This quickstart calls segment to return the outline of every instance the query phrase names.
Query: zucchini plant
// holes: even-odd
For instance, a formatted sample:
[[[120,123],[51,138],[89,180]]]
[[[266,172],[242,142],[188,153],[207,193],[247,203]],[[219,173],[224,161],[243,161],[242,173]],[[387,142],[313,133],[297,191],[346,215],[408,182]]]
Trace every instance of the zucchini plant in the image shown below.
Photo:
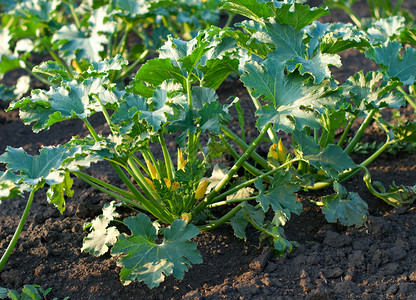
[[[0,174],[1,199],[29,195],[26,207],[16,232],[0,262],[0,271],[12,252],[27,217],[35,192],[47,185],[46,200],[64,212],[66,196],[72,196],[73,177],[77,177],[99,190],[114,197],[114,201],[104,206],[103,213],[85,226],[88,231],[81,250],[97,256],[110,252],[121,268],[120,278],[123,284],[141,280],[150,287],[157,287],[169,274],[181,279],[190,266],[203,262],[193,239],[200,232],[214,229],[224,224],[230,224],[238,238],[245,239],[249,223],[261,233],[260,237],[269,239],[277,253],[282,254],[292,250],[293,246],[285,237],[283,228],[292,215],[302,213],[302,203],[297,201],[296,192],[332,187],[334,192],[313,203],[320,207],[328,222],[338,222],[344,225],[364,225],[368,206],[357,193],[347,191],[341,183],[364,169],[363,180],[373,194],[394,206],[408,205],[416,199],[416,187],[393,186],[388,189],[372,181],[367,166],[392,144],[416,142],[416,124],[412,122],[396,125],[384,120],[380,112],[386,108],[397,109],[407,104],[398,88],[405,82],[387,69],[365,74],[361,70],[341,85],[333,77],[329,66],[342,67],[339,52],[351,48],[363,49],[371,59],[384,60],[381,45],[372,43],[360,28],[346,24],[322,24],[316,19],[329,13],[328,9],[316,8],[293,1],[225,0],[222,7],[231,15],[240,14],[247,20],[235,25],[242,29],[210,27],[188,41],[170,35],[159,51],[158,57],[145,61],[127,86],[116,86],[111,79],[128,65],[128,61],[120,55],[100,61],[85,62],[84,68],[71,72],[56,61],[47,62],[39,66],[54,84],[47,90],[34,89],[29,97],[11,102],[8,110],[19,109],[21,119],[36,132],[47,130],[56,123],[70,119],[81,119],[91,134],[82,138],[74,136],[67,144],[43,147],[37,155],[31,156],[22,149],[7,148],[0,158],[8,170]],[[244,117],[236,97],[225,103],[218,100],[217,89],[232,72],[242,81],[256,109],[251,117],[257,117],[258,134],[248,143],[244,135],[244,126],[239,137],[228,124],[233,120],[242,126]],[[354,162],[350,155],[371,122],[376,122],[386,131],[386,142],[361,162]],[[90,175],[86,171],[93,163],[106,160],[125,185],[117,186]],[[111,131],[100,135],[88,120],[96,112],[103,115]],[[213,159],[220,157],[227,152],[235,159],[228,170],[212,164]],[[116,209],[120,204],[132,208],[137,214],[122,220]],[[290,134],[292,144],[285,147],[278,137],[278,132]],[[255,151],[262,142],[271,148],[266,158]],[[166,140],[173,133],[176,137],[176,147],[168,147]],[[129,229],[127,233],[119,233],[116,222],[121,222]],[[390,70],[396,70],[403,62],[399,58],[397,64],[389,65]],[[238,121],[233,119],[230,109],[236,109]],[[358,124],[358,131],[352,132],[353,124]],[[159,148],[160,158],[151,150]]]

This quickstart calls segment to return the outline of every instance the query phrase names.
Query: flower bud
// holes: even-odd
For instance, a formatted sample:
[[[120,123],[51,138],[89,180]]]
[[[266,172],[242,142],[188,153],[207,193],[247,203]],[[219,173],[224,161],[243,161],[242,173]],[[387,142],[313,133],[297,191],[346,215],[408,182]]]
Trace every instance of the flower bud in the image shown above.
[[[157,171],[155,167],[152,163],[147,160],[146,161],[146,162],[150,175],[152,179],[159,179],[159,177]]]
[[[204,197],[205,193],[206,193],[209,182],[207,179],[206,181],[200,182],[196,190],[195,194],[195,198],[198,200]]]
[[[176,191],[180,186],[181,185],[177,182],[173,182],[172,185],[171,189],[173,190],[171,191]]]
[[[181,218],[185,220],[188,225],[190,221],[191,221],[192,215],[191,213],[190,213],[182,213]]]
[[[155,188],[155,187],[152,180],[149,178],[145,177],[145,179],[150,187],[154,190],[152,191],[156,191]]]
[[[169,179],[165,178],[164,177],[164,181],[168,189],[169,188],[171,187],[171,181]]]
[[[269,150],[268,157],[270,157],[276,160],[278,160],[279,159],[278,154],[276,150],[277,146],[278,145],[274,144],[270,146]]]
[[[286,159],[286,150],[283,144],[281,139],[279,139],[279,142],[277,147],[277,151],[278,159],[280,163],[284,163]]]
[[[177,165],[177,169],[180,170],[185,171],[185,167],[187,162],[187,160],[185,160],[182,152],[179,148],[178,150],[178,154]]]

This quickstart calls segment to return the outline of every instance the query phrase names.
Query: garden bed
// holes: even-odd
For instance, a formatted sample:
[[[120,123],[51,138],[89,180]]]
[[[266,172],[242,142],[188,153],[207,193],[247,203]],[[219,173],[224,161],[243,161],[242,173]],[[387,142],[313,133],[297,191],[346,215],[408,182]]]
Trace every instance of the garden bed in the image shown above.
[[[203,263],[194,265],[181,281],[169,277],[156,288],[150,289],[142,283],[135,282],[123,287],[119,277],[120,267],[116,266],[116,261],[108,254],[98,258],[80,251],[86,232],[82,230],[84,224],[100,214],[103,204],[112,201],[111,197],[98,191],[78,179],[74,180],[75,195],[67,200],[65,212],[61,215],[57,209],[46,202],[44,193],[37,193],[27,222],[16,247],[0,275],[0,287],[20,290],[24,284],[37,284],[44,288],[52,288],[49,296],[61,299],[67,296],[71,299],[278,299],[294,298],[329,299],[363,298],[368,299],[409,299],[416,296],[416,212],[413,207],[394,209],[369,193],[359,173],[344,186],[350,191],[357,192],[369,204],[369,215],[364,227],[357,228],[328,223],[318,208],[310,204],[309,199],[317,199],[326,193],[298,193],[298,200],[304,204],[304,211],[298,216],[294,216],[285,227],[286,239],[298,242],[292,253],[278,259],[268,247],[266,242],[259,243],[258,234],[249,228],[246,242],[235,237],[231,226],[223,226],[213,231],[199,234],[194,240],[202,255]],[[66,121],[54,125],[49,132],[34,133],[19,119],[16,110],[6,113],[0,112],[0,154],[4,153],[6,146],[23,147],[29,154],[36,154],[42,145],[56,145],[67,141],[74,133],[81,136],[89,134],[87,128],[77,121]],[[379,181],[388,186],[395,182],[412,187],[416,182],[416,152],[397,152],[396,154],[384,153],[368,167],[374,181]],[[0,253],[5,250],[20,219],[26,200],[21,198],[3,200],[0,209]],[[359,70],[369,71],[376,68],[359,51],[349,50],[341,53],[344,69],[335,71],[335,77],[342,82]],[[241,98],[243,109],[249,113],[254,108],[241,83],[227,80],[218,92],[222,101],[233,95]],[[89,170],[89,174],[107,182],[122,184],[106,163],[98,163]],[[375,122],[366,131],[362,142],[381,141],[385,138]],[[98,133],[110,131],[103,118],[96,117],[91,120]],[[412,108],[403,108],[403,113],[410,120],[415,119]],[[255,119],[246,118],[246,128],[255,128]],[[330,16],[344,21],[345,16],[339,12]],[[360,154],[354,154],[353,159],[357,162],[363,161]],[[249,140],[258,133],[246,131]],[[267,149],[260,149],[259,154],[267,154]],[[238,131],[238,124],[231,124],[234,130]]]

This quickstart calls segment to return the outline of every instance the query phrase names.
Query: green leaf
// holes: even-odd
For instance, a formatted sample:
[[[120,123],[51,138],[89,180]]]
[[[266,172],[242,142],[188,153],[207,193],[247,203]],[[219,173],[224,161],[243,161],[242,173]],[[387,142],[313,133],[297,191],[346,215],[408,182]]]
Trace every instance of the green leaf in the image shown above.
[[[281,24],[287,24],[297,29],[301,29],[321,16],[329,14],[328,8],[311,8],[307,5],[304,5],[300,3],[292,3],[295,1],[283,2],[273,1],[237,0],[227,0],[222,8],[234,13],[236,13],[247,17],[259,23],[263,23],[265,19],[274,18]]]
[[[288,71],[292,72],[296,69],[298,69],[301,75],[308,74],[313,75],[315,83],[320,83],[325,79],[331,77],[331,72],[329,66],[341,67],[342,65],[340,57],[337,55],[327,54],[323,54],[319,53],[310,59],[306,59],[299,56],[296,57],[292,60],[287,63]]]
[[[38,20],[42,22],[46,22],[52,19],[57,8],[62,2],[57,0],[29,0],[24,1],[20,1],[14,5],[14,9],[9,13],[25,18],[29,18]]]
[[[108,252],[110,246],[114,245],[117,241],[117,239],[120,235],[119,231],[114,226],[108,227],[111,219],[104,215],[100,215],[94,219],[91,223],[91,232],[84,238],[83,243],[81,250],[95,256],[99,256],[103,255]]]
[[[70,174],[69,172],[65,172],[63,181],[58,184],[55,184],[51,186],[47,192],[47,196],[48,202],[54,204],[62,214],[64,212],[65,208],[65,196],[72,197],[74,192],[71,189],[73,184],[73,180],[70,178]]]
[[[110,71],[115,71],[122,70],[122,69],[124,65],[128,65],[128,61],[120,55],[118,53],[116,56],[110,59],[107,58],[102,61],[97,62],[93,61],[86,73],[93,74],[94,76],[98,76],[99,74],[103,74],[107,75]]]
[[[394,41],[392,42],[388,42],[380,46],[368,49],[365,53],[366,57],[372,60],[381,66],[385,70],[387,75],[391,78],[397,78],[406,85],[410,85],[414,83],[416,74],[415,70],[416,66],[416,49],[409,47],[405,47],[403,53],[402,45],[398,42]]]
[[[284,225],[290,218],[292,213],[299,214],[302,210],[302,204],[297,199],[296,192],[299,190],[300,186],[291,182],[292,176],[290,172],[282,173],[284,172],[276,173],[271,183],[271,187],[266,191],[266,189],[262,182],[258,179],[255,183],[255,187],[261,192],[256,200],[260,204],[265,213],[271,208],[275,213],[274,221],[277,226]]]
[[[416,125],[415,121],[411,122],[410,120],[407,124],[401,126],[397,126],[393,128],[394,136],[396,140],[409,143],[416,143]]]
[[[242,209],[234,216],[230,219],[232,228],[233,228],[235,236],[241,239],[246,240],[246,228],[249,222],[247,216],[256,224],[260,226],[264,223],[265,214],[261,208],[256,208],[246,202],[241,202]]]
[[[367,109],[389,107],[394,108],[398,108],[405,106],[406,102],[402,94],[396,91],[391,91],[396,87],[400,85],[400,82],[394,81],[385,82],[384,77],[382,72],[368,72],[365,76],[362,70],[357,73],[348,79],[343,86],[345,96],[350,98],[351,101],[358,110],[363,111]]]
[[[373,44],[382,43],[392,40],[399,36],[402,30],[405,26],[405,18],[400,16],[393,16],[389,18],[375,20],[367,30],[367,34],[371,43]]]
[[[8,170],[4,171],[6,172],[0,172],[0,202],[5,199],[22,196],[22,194],[26,191],[30,190],[30,187],[25,184],[19,184],[21,177]]]
[[[36,156],[32,156],[26,153],[23,148],[13,148],[9,146],[6,148],[6,152],[0,156],[0,162],[5,163],[8,169],[16,172],[20,171],[22,176],[22,180],[28,184],[33,186],[44,180],[51,185],[58,183],[56,180],[57,179],[56,174],[51,174],[52,170],[57,170],[61,165],[65,157],[66,149],[60,145],[56,147],[45,147],[40,150],[40,154]]]
[[[342,148],[337,145],[331,144],[325,148],[321,150],[318,144],[315,143],[312,137],[308,136],[303,132],[296,131],[293,133],[293,137],[297,144],[297,153],[306,161],[318,169],[321,169],[328,173],[328,175],[335,179],[338,179],[338,174],[344,171],[355,167],[355,163],[351,159],[343,150]]]
[[[365,223],[368,208],[367,203],[364,202],[357,193],[348,193],[338,182],[334,182],[334,189],[336,194],[326,196],[322,198],[323,205],[322,211],[325,215],[327,221],[334,223],[338,221],[345,226],[349,226],[354,225],[361,226]]]
[[[163,82],[167,80],[174,79],[180,83],[181,83],[184,88],[186,87],[186,79],[182,73],[179,67],[173,65],[169,58],[160,59],[162,58],[155,58],[157,59],[148,60],[138,71],[135,77],[135,80],[141,80],[150,84],[154,86],[158,86]]]
[[[120,10],[120,12],[116,12],[117,14],[131,18],[134,18],[141,17],[150,11],[149,10],[149,9],[151,5],[149,1],[143,0],[117,0],[116,4],[116,8]]]
[[[101,105],[91,95],[96,94],[104,104],[117,100],[117,95],[111,90],[103,86],[110,82],[105,78],[95,78],[93,79],[87,79],[82,82],[75,80],[68,82],[63,82],[61,86],[55,87],[51,87],[49,91],[45,92],[40,90],[33,90],[30,97],[11,103],[9,110],[20,108],[20,115],[26,124],[30,124],[34,122],[33,131],[38,132],[43,129],[49,129],[51,125],[60,121],[75,118],[85,119],[98,111],[102,111]]]
[[[245,74],[241,76],[241,81],[247,86],[253,89],[253,97],[259,97],[263,96],[263,100],[272,102],[258,109],[256,113],[259,117],[257,121],[257,127],[261,129],[268,123],[272,122],[276,131],[281,130],[288,132],[292,132],[296,128],[302,128],[306,126],[313,128],[319,128],[320,124],[316,114],[325,111],[325,107],[334,107],[341,100],[336,90],[333,90],[328,87],[328,82],[323,82],[318,85],[305,83],[306,78],[296,73],[285,74],[285,67],[283,63],[273,57],[265,60],[262,65],[255,63],[247,63],[245,67]]]
[[[320,39],[320,49],[322,53],[339,53],[348,49],[353,48],[362,50],[366,50],[370,45],[367,37],[364,32],[359,29],[351,24],[339,23],[335,23],[331,24],[323,24],[328,26],[323,30],[323,34],[316,38],[312,33],[313,27],[309,29],[308,34],[314,39]],[[311,50],[314,47],[310,47]]]
[[[71,80],[71,76],[68,72],[62,65],[55,61],[45,61],[47,62],[43,62],[37,66],[34,67],[32,71],[36,73],[41,73],[49,76],[49,80],[53,82],[59,83],[63,80],[69,81]]]
[[[12,36],[11,36],[9,31],[7,28],[4,28],[0,29],[0,79],[4,78],[3,77],[3,74],[7,73],[7,72],[15,69],[20,68],[20,66],[18,58],[14,55],[10,49]]]
[[[121,281],[125,286],[135,280],[142,281],[151,288],[158,286],[164,280],[165,276],[172,275],[179,279],[183,278],[184,274],[191,265],[202,262],[202,258],[196,247],[196,243],[189,241],[199,233],[198,228],[192,225],[187,225],[185,220],[175,220],[172,224],[164,230],[164,236],[163,240],[159,245],[156,241],[158,230],[155,224],[153,224],[147,216],[143,214],[139,214],[136,216],[125,219],[124,223],[131,229],[132,236],[120,235],[119,240],[114,246],[111,252],[112,256],[119,256],[117,265],[122,267],[120,275]]]
[[[71,25],[66,25],[61,28],[53,35],[52,39],[52,43],[58,42],[60,51],[65,58],[68,64],[74,59],[78,60],[85,59],[88,61],[100,61],[101,59],[100,52],[104,51],[104,45],[108,43],[108,40],[105,35],[96,33],[91,33],[90,35],[83,31],[81,31],[73,24],[69,24]]]

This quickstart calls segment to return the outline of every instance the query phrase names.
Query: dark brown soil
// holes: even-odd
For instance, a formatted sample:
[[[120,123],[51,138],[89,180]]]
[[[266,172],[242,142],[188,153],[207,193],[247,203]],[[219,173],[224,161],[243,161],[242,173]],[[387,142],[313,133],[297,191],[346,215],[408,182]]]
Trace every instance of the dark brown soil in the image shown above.
[[[376,299],[416,299],[416,210],[412,207],[405,209],[392,209],[369,193],[358,174],[345,185],[348,190],[358,192],[369,205],[369,216],[364,228],[349,228],[327,223],[318,208],[310,204],[309,199],[318,199],[323,193],[299,193],[298,198],[306,207],[301,215],[293,217],[284,229],[290,240],[297,241],[298,245],[291,254],[282,258],[275,257],[265,244],[259,244],[257,233],[253,230],[246,243],[235,237],[230,226],[226,225],[214,231],[200,234],[195,240],[203,257],[203,263],[192,267],[181,281],[170,277],[157,288],[150,290],[144,284],[134,283],[125,287],[120,282],[118,273],[120,269],[109,255],[97,258],[80,252],[82,241],[86,234],[83,230],[83,224],[99,214],[103,204],[113,200],[75,178],[74,184],[75,196],[67,200],[67,209],[63,215],[46,202],[44,193],[38,191],[27,222],[16,247],[0,276],[0,286],[20,290],[24,284],[38,284],[45,288],[52,288],[51,296],[61,299],[68,296],[72,299],[301,299],[345,299],[349,298]],[[0,113],[0,154],[4,152],[6,146],[21,147],[34,155],[42,145],[54,145],[65,142],[74,134],[85,135],[87,131],[80,122],[73,121],[55,124],[50,131],[35,134],[19,120],[17,112]],[[416,153],[402,153],[396,155],[384,154],[369,167],[374,181],[381,181],[386,187],[393,182],[412,186],[416,184]],[[0,204],[0,253],[4,252],[19,221],[27,199],[8,199]],[[341,82],[360,69],[370,70],[376,68],[357,51],[347,51],[342,55],[345,68],[334,73]],[[226,99],[232,95],[241,97],[247,116],[253,115],[253,108],[240,83],[228,81],[219,91],[220,97]],[[117,183],[117,177],[105,163],[100,163],[91,168],[91,174],[110,182]],[[369,140],[381,138],[380,131],[374,124],[363,139]],[[245,133],[250,137],[255,135],[255,117],[246,117],[247,127],[252,130]],[[91,121],[103,132],[109,131],[102,118],[96,117]],[[345,16],[337,12],[330,17],[345,21]],[[406,109],[409,118],[414,118],[414,111]],[[364,158],[357,154],[354,158],[358,163]],[[231,124],[237,130],[238,124]]]

